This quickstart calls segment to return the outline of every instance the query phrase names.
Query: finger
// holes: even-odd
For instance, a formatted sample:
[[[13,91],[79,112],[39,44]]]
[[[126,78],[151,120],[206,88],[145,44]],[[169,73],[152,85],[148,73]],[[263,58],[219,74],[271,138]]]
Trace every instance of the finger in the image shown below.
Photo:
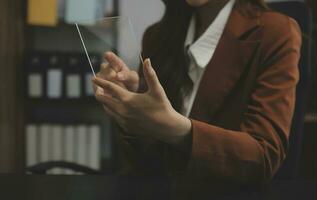
[[[128,69],[128,67],[123,67],[121,71],[117,72],[112,68],[110,64],[103,64],[102,66],[101,73],[104,74],[103,78],[111,81],[125,88],[125,86],[128,90],[133,91],[137,88],[135,88],[139,80],[139,76],[138,73],[132,70]],[[109,53],[107,54],[111,54],[113,53]],[[121,59],[117,57],[119,60]]]
[[[94,94],[97,95],[97,94],[100,95],[106,94],[105,93],[104,89],[96,84],[92,81],[93,88],[94,90]]]
[[[143,71],[146,82],[150,91],[157,91],[162,89],[160,88],[162,88],[158,78],[155,71],[152,66],[151,63],[150,59],[146,59],[143,66]]]
[[[98,72],[96,76],[101,78],[109,80],[113,80],[116,79],[117,74],[115,70],[113,68],[112,69],[108,63],[102,63],[100,67],[100,71]]]
[[[107,64],[106,63],[102,63],[100,67],[100,71],[97,73],[96,72],[96,77],[97,77],[101,78],[106,79],[105,70],[107,68]],[[93,88],[95,93],[98,91],[98,87],[94,82],[93,84]],[[92,76],[92,78],[91,81],[93,78]]]
[[[101,79],[97,77],[98,78],[93,78],[93,82],[97,85],[104,89],[105,90],[118,99],[122,101],[123,101],[128,98],[131,94],[130,92],[125,89],[124,89],[118,85],[107,80]]]
[[[121,108],[119,103],[114,99],[111,99],[113,98],[107,95],[97,94],[96,93],[96,98],[102,105],[106,113],[109,117],[113,119],[123,128],[125,128],[124,125],[125,124],[123,119],[120,115],[121,111],[122,113],[122,108]]]
[[[94,93],[96,93],[98,90],[98,86],[96,84],[92,83]]]
[[[97,100],[98,101],[102,104],[106,106],[111,109],[113,113],[119,114],[121,109],[122,109],[121,106],[122,105],[118,102],[119,101],[109,95],[100,93],[96,93],[95,96],[95,97]]]
[[[132,87],[137,83],[139,82],[139,76],[137,72],[130,70],[124,70],[118,73],[117,74],[117,80],[123,83],[124,83],[125,87],[126,85],[127,87],[131,92]]]
[[[106,52],[104,58],[105,56],[105,58],[109,63],[111,68],[112,67],[116,72],[120,72],[120,71],[128,69],[128,68],[124,62],[115,54],[112,52]]]
[[[114,68],[113,70],[108,63],[102,63],[100,68],[100,72],[96,74],[97,77],[108,80],[117,84],[124,88],[125,88],[124,83],[121,81],[117,79],[117,74],[115,70],[114,72]]]
[[[94,94],[97,95],[104,95],[105,94],[109,95],[111,94],[107,94],[103,88],[97,85],[93,82],[92,83],[94,91]]]
[[[94,83],[93,82],[94,93],[100,95],[104,94],[104,90],[100,87]]]

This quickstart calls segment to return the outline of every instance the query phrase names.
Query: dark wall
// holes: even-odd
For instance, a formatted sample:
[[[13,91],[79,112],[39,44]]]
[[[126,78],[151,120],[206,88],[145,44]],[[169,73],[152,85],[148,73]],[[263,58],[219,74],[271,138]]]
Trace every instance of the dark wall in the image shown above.
[[[22,120],[21,116],[22,112],[21,92],[19,88],[19,71],[21,71],[21,66],[23,54],[24,18],[23,5],[24,1],[20,0],[1,0],[0,3],[0,76],[0,172],[18,172],[22,166],[21,164],[23,160],[21,151],[23,147],[21,126]]]

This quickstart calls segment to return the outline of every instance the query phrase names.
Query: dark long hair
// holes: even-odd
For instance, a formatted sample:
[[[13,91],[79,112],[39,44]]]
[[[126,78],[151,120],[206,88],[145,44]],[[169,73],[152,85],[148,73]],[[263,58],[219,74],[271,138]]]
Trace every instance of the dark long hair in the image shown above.
[[[187,33],[187,29],[194,9],[187,4],[185,0],[162,0],[166,6],[165,13],[161,20],[147,29],[143,39],[143,51],[144,57],[150,57],[161,83],[164,88],[166,93],[174,108],[178,111],[182,111],[183,99],[192,88],[193,84],[188,75],[188,65],[186,62],[186,58],[184,50],[184,44]],[[249,7],[256,7],[262,9],[267,9],[266,5],[263,0],[237,0],[237,4],[244,4],[246,8]]]

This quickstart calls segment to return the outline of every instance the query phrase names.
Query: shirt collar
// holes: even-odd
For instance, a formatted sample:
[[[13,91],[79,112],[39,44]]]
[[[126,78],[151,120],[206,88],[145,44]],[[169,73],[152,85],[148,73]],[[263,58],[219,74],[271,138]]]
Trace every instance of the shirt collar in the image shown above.
[[[219,13],[215,19],[201,36],[194,42],[195,33],[196,19],[195,14],[192,18],[190,22],[185,42],[185,49],[189,48],[188,49],[188,53],[194,60],[199,67],[204,68],[207,66],[211,59],[219,41],[221,37],[230,15],[234,5],[235,0],[230,0],[225,6]]]

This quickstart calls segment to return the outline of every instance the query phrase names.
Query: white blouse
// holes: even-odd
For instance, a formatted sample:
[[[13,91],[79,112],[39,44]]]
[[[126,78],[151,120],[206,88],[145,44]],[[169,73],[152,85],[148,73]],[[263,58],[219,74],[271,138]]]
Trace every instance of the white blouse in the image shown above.
[[[186,96],[184,100],[184,104],[182,114],[188,117],[191,111],[202,77],[206,68],[213,56],[216,48],[222,35],[230,15],[234,6],[235,0],[230,0],[225,6],[219,13],[215,19],[201,36],[195,41],[194,41],[196,26],[196,19],[195,14],[191,19],[188,30],[186,39],[184,45],[185,50],[187,53],[189,60],[189,75],[194,84],[193,89],[190,94]]]

